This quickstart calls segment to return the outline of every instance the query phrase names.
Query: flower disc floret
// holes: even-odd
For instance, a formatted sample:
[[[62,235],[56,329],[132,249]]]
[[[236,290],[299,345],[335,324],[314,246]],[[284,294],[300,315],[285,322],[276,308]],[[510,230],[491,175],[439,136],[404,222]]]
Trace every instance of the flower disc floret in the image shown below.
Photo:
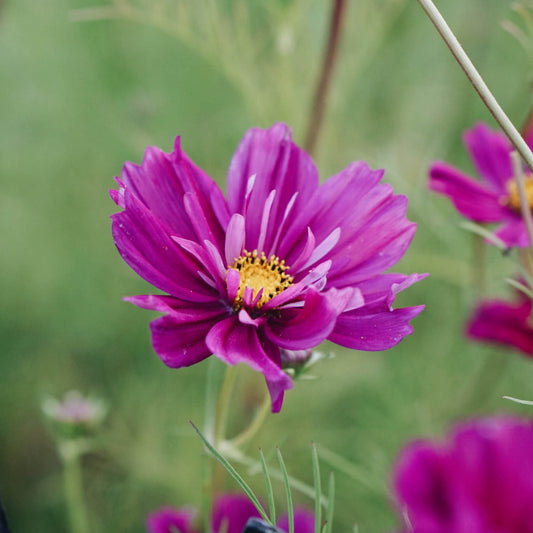
[[[263,251],[259,255],[256,249],[252,252],[245,252],[243,256],[239,257],[230,268],[237,270],[240,276],[239,287],[233,305],[236,310],[240,310],[244,306],[245,293],[247,288],[253,291],[251,295],[252,306],[259,309],[266,303],[292,285],[293,281],[292,277],[285,272],[290,268],[286,266],[284,260],[280,261],[274,254],[268,259]]]
[[[521,204],[520,195],[516,178],[510,179],[507,184],[507,195],[503,199],[503,205],[505,205],[515,212],[521,214]],[[533,209],[533,176],[529,175],[524,179],[525,192],[528,205],[530,209]]]

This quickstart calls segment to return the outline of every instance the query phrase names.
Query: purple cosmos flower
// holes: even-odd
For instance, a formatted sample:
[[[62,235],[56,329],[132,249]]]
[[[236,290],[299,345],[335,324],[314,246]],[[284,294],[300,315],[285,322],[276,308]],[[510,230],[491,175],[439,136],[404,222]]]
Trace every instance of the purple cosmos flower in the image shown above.
[[[226,533],[242,533],[248,519],[260,516],[255,507],[246,496],[239,494],[224,494],[215,499],[211,516],[211,533],[218,533],[222,530]],[[146,523],[148,533],[197,533],[198,531],[193,525],[194,511],[190,509],[177,509],[170,507],[165,507],[149,515]],[[294,512],[294,519],[295,533],[314,533],[314,514],[302,508],[296,508]],[[288,533],[288,516],[282,516],[277,523],[277,527]]]
[[[467,325],[467,334],[471,339],[485,341],[513,347],[528,356],[533,357],[533,328],[531,324],[532,302],[521,294],[520,300],[515,304],[500,300],[495,300],[482,302],[475,310]]]
[[[448,196],[461,214],[473,221],[483,223],[500,223],[495,233],[499,238],[509,246],[526,247],[529,242],[520,209],[520,199],[516,182],[514,178],[510,154],[513,149],[511,144],[503,134],[497,131],[492,131],[486,124],[480,123],[464,134],[464,142],[475,166],[482,179],[481,183],[472,179],[457,169],[443,162],[435,162],[430,169],[429,188]],[[526,190],[529,204],[533,209],[533,177],[528,173],[525,180]],[[533,148],[533,136],[531,131],[525,138],[529,145]]]
[[[533,423],[507,417],[495,417],[465,423],[455,429],[447,443],[420,441],[410,444],[401,454],[396,469],[394,482],[399,508],[409,524],[405,530],[414,533],[533,533]]]
[[[251,128],[239,146],[229,167],[227,200],[215,183],[181,150],[179,136],[170,155],[150,146],[141,165],[125,163],[117,191],[111,191],[112,198],[124,210],[113,215],[113,237],[123,259],[143,278],[168,294],[126,298],[137,306],[166,313],[151,323],[153,349],[169,367],[188,367],[214,354],[230,366],[242,362],[264,374],[272,399],[272,411],[280,410],[284,391],[292,387],[292,381],[284,371],[280,350],[309,350],[326,339],[346,347],[364,350],[382,350],[392,347],[412,331],[409,321],[423,310],[421,306],[393,310],[395,295],[424,276],[383,273],[401,258],[415,233],[415,225],[405,218],[407,198],[394,195],[391,186],[379,183],[384,171],[373,171],[363,162],[355,162],[320,186],[312,158],[292,142],[289,128],[279,123],[267,130]]]

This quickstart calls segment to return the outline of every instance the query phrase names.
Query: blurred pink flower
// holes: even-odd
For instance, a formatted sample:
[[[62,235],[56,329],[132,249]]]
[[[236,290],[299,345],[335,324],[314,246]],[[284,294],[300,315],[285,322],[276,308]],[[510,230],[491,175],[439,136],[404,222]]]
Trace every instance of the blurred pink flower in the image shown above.
[[[405,533],[533,533],[533,423],[509,417],[494,417],[464,423],[455,428],[447,442],[416,441],[407,446],[400,455],[395,471],[394,485],[398,507],[406,522]]]
[[[153,147],[147,149],[141,166],[125,163],[117,189],[110,193],[122,211],[113,215],[113,240],[126,263],[143,278],[170,295],[133,296],[127,300],[141,307],[166,314],[151,323],[153,348],[166,365],[173,367],[191,366],[213,354],[231,366],[243,362],[264,375],[272,400],[273,412],[281,409],[284,391],[292,387],[291,379],[284,370],[280,350],[308,351],[327,339],[349,348],[374,351],[392,347],[413,331],[409,321],[423,310],[423,306],[393,309],[392,305],[397,294],[425,276],[383,273],[403,257],[417,226],[406,219],[407,197],[394,195],[391,186],[380,183],[384,171],[373,171],[363,162],[355,162],[320,186],[311,156],[292,142],[289,127],[279,123],[269,129],[251,128],[240,144],[229,167],[227,200],[215,182],[188,158],[177,139],[171,155]]]
[[[532,301],[521,295],[520,299],[514,304],[501,300],[492,300],[481,302],[474,311],[467,325],[466,331],[469,338],[476,341],[484,341],[513,347],[528,356],[533,357],[533,328],[531,323]]]
[[[211,533],[218,533],[222,530],[226,533],[242,533],[248,519],[260,516],[255,507],[247,497],[241,494],[230,494],[222,494],[214,501],[211,517]],[[193,526],[195,512],[188,508],[177,509],[170,507],[165,507],[148,515],[146,524],[148,533],[198,533],[198,529]],[[296,508],[294,512],[294,519],[295,533],[314,533],[314,514],[302,508]],[[277,523],[277,527],[288,533],[288,516],[282,516]]]
[[[513,149],[512,145],[502,133],[492,130],[485,124],[479,123],[464,134],[464,142],[475,166],[481,177],[481,181],[474,180],[456,168],[440,161],[434,163],[430,169],[429,188],[450,198],[457,210],[465,217],[476,222],[501,224],[494,233],[509,246],[526,247],[529,243],[525,226],[520,210],[520,200],[517,185],[515,181],[510,154]],[[525,180],[526,191],[530,207],[533,207],[533,176],[528,173]],[[533,148],[533,134],[526,135],[526,140]]]

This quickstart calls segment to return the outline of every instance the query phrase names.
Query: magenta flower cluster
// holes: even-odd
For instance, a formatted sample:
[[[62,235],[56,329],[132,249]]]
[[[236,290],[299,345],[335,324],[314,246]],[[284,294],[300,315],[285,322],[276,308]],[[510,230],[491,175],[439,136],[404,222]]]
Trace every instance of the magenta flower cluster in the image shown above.
[[[402,452],[397,463],[394,484],[399,512],[403,515],[406,524],[404,533],[533,533],[533,423],[509,417],[495,417],[462,424],[455,429],[447,442],[418,441],[411,444]]]
[[[508,246],[524,247],[530,245],[524,220],[521,213],[520,199],[511,161],[512,145],[502,133],[490,130],[485,124],[480,123],[464,134],[464,141],[474,164],[482,178],[481,182],[476,181],[465,175],[459,170],[443,162],[435,162],[430,169],[429,188],[449,197],[459,212],[464,216],[476,222],[485,223],[500,223],[494,234]],[[468,337],[474,340],[509,346],[528,356],[533,356],[533,328],[531,324],[532,302],[522,296],[516,304],[500,300],[487,300],[479,303],[465,327]],[[533,176],[526,171],[525,182],[526,199],[533,210]],[[525,139],[529,146],[533,148],[533,129],[525,133]]]
[[[112,197],[122,211],[113,215],[113,235],[118,251],[134,271],[167,295],[146,295],[127,298],[137,306],[165,313],[151,323],[153,348],[168,367],[192,366],[213,354],[231,366],[243,362],[264,375],[272,400],[273,412],[281,408],[284,392],[293,385],[284,367],[281,351],[309,350],[326,340],[357,350],[382,350],[392,347],[413,330],[408,322],[422,311],[423,306],[392,309],[396,295],[423,277],[417,274],[405,275],[385,272],[399,261],[410,243],[416,228],[406,217],[407,198],[393,194],[391,186],[380,183],[384,171],[371,169],[363,162],[355,162],[320,186],[317,171],[309,155],[292,142],[290,129],[281,123],[267,129],[252,128],[245,136],[232,159],[228,173],[226,198],[215,182],[182,151],[179,137],[171,154],[148,147],[141,165],[126,163]]]
[[[229,494],[219,495],[214,502],[210,520],[210,533],[241,533],[250,518],[260,518],[257,510],[247,497],[241,494]],[[146,519],[147,533],[199,533],[199,529],[194,525],[195,509],[185,508],[164,507],[150,514]],[[314,514],[304,508],[296,507],[294,511],[294,533],[315,533]],[[285,533],[289,531],[288,517],[285,513],[276,523],[277,527]]]

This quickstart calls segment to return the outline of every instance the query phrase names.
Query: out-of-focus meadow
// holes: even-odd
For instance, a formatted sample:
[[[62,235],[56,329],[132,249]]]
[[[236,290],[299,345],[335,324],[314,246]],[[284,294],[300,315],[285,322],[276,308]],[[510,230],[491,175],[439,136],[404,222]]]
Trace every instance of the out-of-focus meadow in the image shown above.
[[[90,0],[6,1],[0,4],[0,229],[2,248],[0,255],[0,490],[14,531],[67,532],[59,461],[39,410],[42,397],[76,389],[103,397],[110,408],[99,451],[84,460],[87,502],[95,532],[143,532],[145,514],[162,504],[200,506],[202,450],[187,421],[203,422],[206,363],[182,370],[168,370],[151,350],[148,322],[153,315],[121,301],[123,296],[150,292],[151,288],[129,269],[117,253],[111,237],[109,215],[116,209],[107,194],[125,159],[140,163],[145,146],[154,145],[170,151],[175,136],[180,133],[184,149],[223,186],[230,157],[247,127],[285,121],[293,127],[296,141],[302,143],[327,31],[330,3],[323,0],[263,0],[255,2],[115,1],[116,10],[74,11],[93,6]],[[426,312],[413,321],[415,334],[385,353],[352,352],[329,344],[322,348],[337,356],[314,367],[317,380],[299,383],[287,396],[281,413],[270,418],[248,450],[254,457],[259,444],[268,455],[280,444],[290,473],[312,485],[310,441],[353,462],[352,475],[337,474],[335,531],[349,531],[354,522],[363,533],[391,532],[397,522],[388,497],[389,469],[401,445],[415,437],[441,434],[454,420],[495,411],[531,412],[501,398],[505,394],[532,399],[533,363],[513,353],[466,342],[461,330],[480,290],[480,275],[473,267],[472,236],[459,227],[460,218],[446,200],[427,192],[427,167],[436,157],[473,171],[461,143],[461,132],[481,119],[490,122],[488,114],[415,0],[362,0],[349,2],[339,59],[315,158],[323,180],[357,158],[386,169],[385,179],[409,199],[409,218],[419,223],[417,235],[397,271],[431,273],[430,277],[402,294],[396,305],[427,304]],[[500,0],[466,0],[441,3],[445,15],[513,121],[519,125],[529,113],[531,64],[525,51],[499,24],[505,19],[517,20],[508,2]],[[231,421],[247,418],[264,385],[261,378],[242,367]],[[495,249],[487,249],[486,295],[505,295],[504,277],[514,271]],[[239,471],[264,495],[262,478],[240,466]],[[294,491],[296,502],[312,507],[312,502]],[[276,487],[282,505],[282,485]]]

